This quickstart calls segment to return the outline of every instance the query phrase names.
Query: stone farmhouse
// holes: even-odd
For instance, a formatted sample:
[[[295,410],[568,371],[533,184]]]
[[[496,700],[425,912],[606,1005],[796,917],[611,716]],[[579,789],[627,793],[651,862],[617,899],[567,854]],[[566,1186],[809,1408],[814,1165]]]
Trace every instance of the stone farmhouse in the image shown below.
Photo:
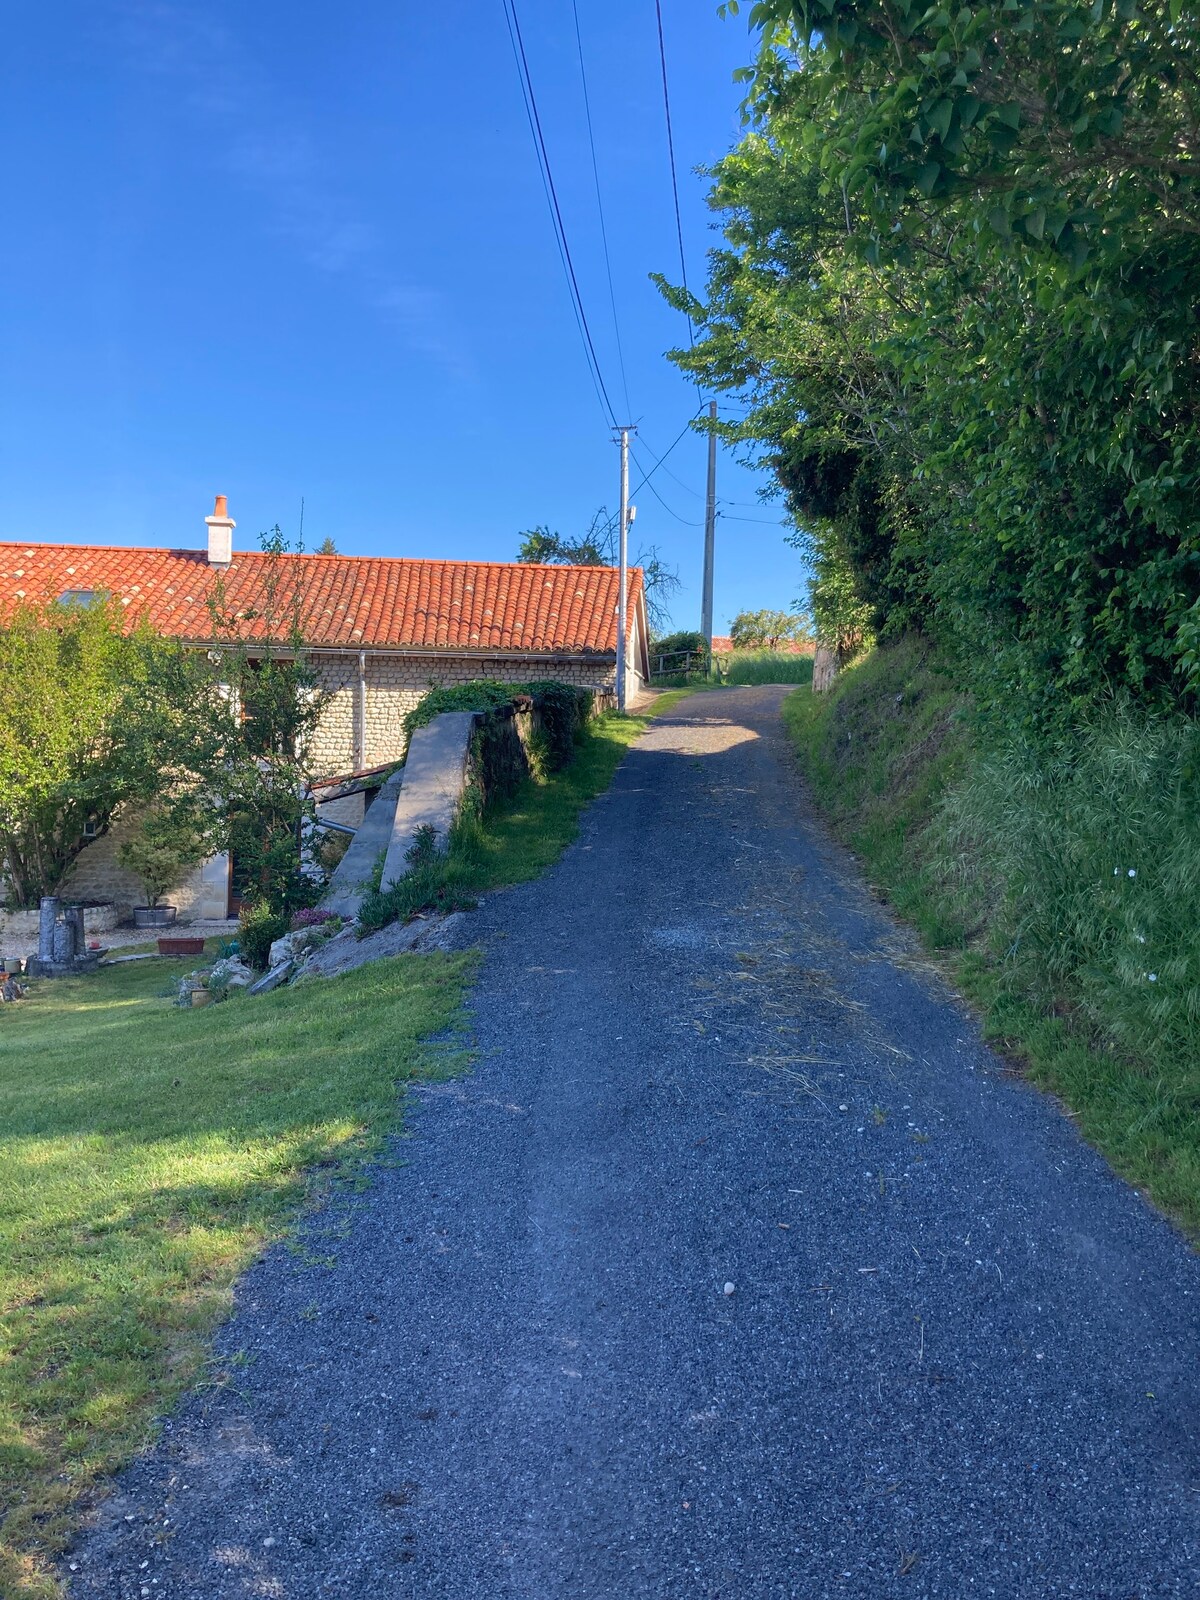
[[[422,559],[235,552],[225,496],[218,496],[202,549],[162,549],[0,542],[0,614],[23,601],[88,600],[103,594],[124,607],[131,628],[143,617],[159,632],[216,656],[229,639],[214,626],[214,610],[235,620],[237,636],[251,648],[265,634],[264,609],[294,605],[305,650],[324,690],[325,708],[310,754],[315,776],[345,778],[399,760],[405,752],[403,716],[429,688],[483,677],[514,682],[553,677],[611,695],[615,688],[619,578],[616,569]],[[81,853],[64,891],[80,899],[113,902],[120,915],[141,898],[137,882],[116,861],[119,825]],[[231,864],[225,855],[206,863],[169,897],[184,918],[224,918],[230,911]],[[649,630],[640,568],[629,569],[625,671],[630,699],[648,680]],[[273,602],[263,593],[268,582],[276,585]]]

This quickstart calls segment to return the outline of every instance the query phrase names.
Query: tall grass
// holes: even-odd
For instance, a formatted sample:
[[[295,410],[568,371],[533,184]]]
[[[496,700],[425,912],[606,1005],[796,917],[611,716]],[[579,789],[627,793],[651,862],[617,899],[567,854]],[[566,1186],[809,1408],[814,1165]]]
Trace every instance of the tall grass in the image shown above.
[[[808,655],[763,650],[759,651],[737,651],[719,662],[721,680],[732,685],[784,684],[802,685],[811,683],[813,674],[813,657]]]
[[[995,932],[1004,940],[1002,964],[1010,981],[1046,999],[1068,993],[1106,1038],[1150,1062],[1200,1060],[1200,728],[1188,718],[1150,718],[1127,706],[1111,708],[1079,728],[1069,743],[1049,753],[1023,741],[982,756],[945,796],[932,832],[933,868],[942,882],[959,896],[974,897],[984,876],[1001,895]]]
[[[945,951],[957,982],[980,1006],[987,1032],[1025,1060],[1031,1076],[1058,1092],[1076,1114],[1083,1133],[1162,1205],[1200,1233],[1200,748],[1200,726],[1185,717],[1153,717],[1131,706],[1108,706],[1053,749],[1020,739],[984,741],[974,727],[970,707],[941,663],[912,641],[874,654],[840,676],[831,694],[818,697],[797,689],[784,709],[813,791],[839,832],[861,853],[869,873],[932,947]]]

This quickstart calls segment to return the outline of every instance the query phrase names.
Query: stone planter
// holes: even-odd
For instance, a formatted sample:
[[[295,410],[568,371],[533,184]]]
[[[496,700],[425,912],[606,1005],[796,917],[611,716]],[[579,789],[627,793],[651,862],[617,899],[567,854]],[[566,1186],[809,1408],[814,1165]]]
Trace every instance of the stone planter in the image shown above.
[[[176,935],[174,936],[160,936],[157,941],[158,953],[163,956],[174,957],[196,956],[204,953],[204,940],[202,936],[192,936]]]
[[[205,1006],[212,1003],[213,997],[207,989],[193,989],[191,992],[190,1003],[193,1008]]]
[[[154,907],[133,907],[134,924],[136,928],[149,928],[170,926],[176,921],[177,909],[174,905],[161,904]]]

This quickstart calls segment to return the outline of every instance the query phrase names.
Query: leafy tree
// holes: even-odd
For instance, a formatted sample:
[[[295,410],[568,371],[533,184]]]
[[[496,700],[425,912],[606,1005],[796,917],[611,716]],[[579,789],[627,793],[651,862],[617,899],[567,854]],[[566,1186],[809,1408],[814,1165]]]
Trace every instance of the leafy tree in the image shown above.
[[[316,548],[315,553],[319,555],[328,556],[333,556],[338,554],[335,542],[331,536],[326,536]]]
[[[119,815],[157,801],[165,815],[188,810],[197,796],[208,792],[222,771],[238,734],[226,700],[220,695],[204,660],[142,627],[127,636],[118,607],[102,599],[92,604],[22,604],[0,630],[0,666],[7,689],[0,699],[0,846],[10,903],[27,906],[58,890],[73,862],[90,841],[105,834]]]
[[[188,796],[195,804],[185,804],[181,795],[175,805],[157,804],[148,809],[139,820],[135,830],[121,842],[117,852],[118,861],[141,881],[147,906],[154,908],[187,870],[199,864],[212,850],[217,841],[212,823],[212,812],[201,805],[199,796]]]
[[[735,649],[777,649],[782,643],[804,640],[810,638],[810,625],[807,616],[775,610],[764,609],[751,612],[741,612],[732,620],[730,636]]]
[[[619,559],[617,519],[602,507],[594,515],[588,529],[581,538],[572,541],[543,524],[521,534],[518,561],[531,564],[600,566],[614,566]],[[642,547],[631,564],[642,568],[648,618],[652,631],[661,632],[670,624],[670,596],[681,587],[677,572],[663,561],[655,545]]]
[[[284,560],[291,547],[277,526],[259,537],[265,561],[259,606],[232,613],[219,583],[210,605],[214,637],[223,641],[214,663],[239,719],[237,751],[222,775],[220,802],[233,859],[235,889],[243,898],[284,914],[315,902],[323,883],[308,856],[308,841],[313,837],[316,813],[309,786],[311,743],[326,702],[305,649],[303,626],[304,595],[297,569]]]
[[[1200,349],[1192,309],[1200,293],[1200,82],[1195,0],[1142,6],[1058,0],[937,10],[903,0],[765,0],[753,10],[763,49],[747,74],[749,134],[712,175],[727,244],[712,255],[705,303],[666,288],[700,328],[696,347],[674,358],[709,384],[742,393],[745,415],[721,431],[776,473],[828,597],[867,608],[868,623],[885,637],[916,626],[953,651],[991,712],[1037,727],[1064,724],[1116,689],[1154,705],[1195,707],[1200,690],[1200,546],[1193,503],[1200,478]],[[819,629],[824,613],[815,587],[811,604]]]

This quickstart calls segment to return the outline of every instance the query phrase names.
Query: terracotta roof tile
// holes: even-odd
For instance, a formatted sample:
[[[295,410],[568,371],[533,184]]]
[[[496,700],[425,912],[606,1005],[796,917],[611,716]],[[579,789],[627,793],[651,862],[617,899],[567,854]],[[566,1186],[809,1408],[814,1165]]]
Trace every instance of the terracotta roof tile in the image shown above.
[[[617,569],[345,556],[289,555],[280,558],[279,610],[287,609],[298,593],[302,632],[311,646],[499,650],[554,654],[616,653]],[[222,593],[226,613],[241,616],[263,610],[270,558],[258,553],[235,554],[229,568],[210,567],[204,551],[15,543],[0,543],[0,615],[22,600],[55,600],[68,591],[107,591],[123,604],[129,628],[143,617],[159,632],[199,643],[216,638],[210,607]],[[634,616],[641,591],[641,569],[629,569],[629,615]],[[263,637],[268,629],[260,616],[242,625],[243,638]]]

